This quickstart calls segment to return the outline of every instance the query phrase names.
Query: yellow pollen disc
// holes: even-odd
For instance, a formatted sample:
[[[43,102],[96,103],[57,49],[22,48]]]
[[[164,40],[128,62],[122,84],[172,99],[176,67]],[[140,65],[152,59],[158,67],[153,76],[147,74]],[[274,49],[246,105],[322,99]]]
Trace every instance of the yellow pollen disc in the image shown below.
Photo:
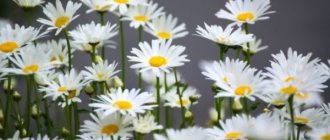
[[[68,16],[62,16],[58,17],[55,21],[55,25],[58,29],[59,28],[63,27],[67,25],[70,19]]]
[[[24,73],[34,73],[38,71],[39,70],[39,66],[36,64],[30,64],[32,65],[28,65],[26,66],[22,69]]]
[[[278,99],[276,101],[275,99],[272,103],[272,104],[277,106],[284,105],[285,105],[285,101]]]
[[[251,12],[243,12],[239,14],[238,14],[236,18],[238,18],[236,19],[243,22],[247,21],[250,21],[254,19],[255,17],[255,15]]]
[[[299,90],[294,86],[286,86],[288,87],[281,88],[280,91],[282,94],[294,94]]]
[[[172,34],[168,32],[158,32],[157,35],[160,39],[170,39],[172,36]]]
[[[154,67],[160,67],[167,64],[167,61],[165,57],[161,56],[154,56],[149,59],[149,64]]]
[[[252,90],[253,89],[249,86],[247,85],[243,85],[238,87],[235,89],[235,94],[239,96],[245,96],[247,94],[251,94]]]
[[[238,139],[243,135],[239,132],[230,132],[226,134],[225,139]]]
[[[119,109],[126,110],[132,109],[133,106],[131,102],[124,100],[119,100],[115,102],[114,105],[115,106],[119,108]]]
[[[189,104],[190,103],[189,100],[185,99],[182,99],[182,105],[185,106]],[[180,100],[177,100],[176,103],[178,106],[181,106]]]
[[[108,135],[112,135],[116,134],[119,130],[119,127],[117,125],[113,124],[109,124],[102,127],[104,128],[101,129],[101,133],[104,134]]]
[[[9,53],[14,51],[15,49],[19,47],[17,43],[13,41],[7,41],[5,42],[0,44],[0,51],[5,53]]]
[[[134,20],[142,22],[144,22],[148,21],[148,17],[143,15],[139,15],[141,16],[136,16],[135,15]]]
[[[320,139],[321,140],[330,140],[330,133],[329,133],[322,135]]]
[[[114,0],[116,3],[121,4],[126,4],[130,1],[128,0]]]
[[[292,81],[295,80],[295,77],[291,76],[289,76],[283,81],[287,82],[287,83]]]
[[[57,58],[55,57],[51,57],[50,59],[50,63],[51,62],[57,61]]]
[[[76,95],[76,90],[70,90],[68,91],[69,95],[68,93],[68,99],[71,99],[75,97]]]
[[[309,99],[309,96],[311,96],[307,93],[302,93],[298,94],[295,94],[295,98],[299,99],[300,100],[305,100]]]
[[[303,117],[295,116],[294,119],[295,123],[303,124],[307,125],[305,124],[309,123],[309,119],[305,117]]]
[[[66,86],[62,86],[57,89],[59,92],[66,92],[67,91],[67,87]]]
[[[99,79],[103,79],[105,75],[104,73],[98,73],[97,76]]]
[[[102,6],[97,4],[95,7],[96,10],[99,11],[107,11],[112,7],[109,5]]]

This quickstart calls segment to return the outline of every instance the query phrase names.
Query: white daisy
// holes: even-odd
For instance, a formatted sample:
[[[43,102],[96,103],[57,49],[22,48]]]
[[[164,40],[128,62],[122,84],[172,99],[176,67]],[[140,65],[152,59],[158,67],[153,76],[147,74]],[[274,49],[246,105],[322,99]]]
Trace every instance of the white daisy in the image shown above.
[[[170,14],[166,16],[166,15],[161,16],[156,19],[152,20],[152,21],[145,29],[145,31],[149,33],[159,39],[164,40],[180,38],[185,37],[187,34],[188,36],[188,31],[186,31],[186,27],[185,23],[183,23],[179,25],[177,25],[178,23],[178,18],[174,17]]]
[[[270,0],[229,0],[225,5],[228,10],[229,11],[222,10],[222,9],[215,15],[219,18],[226,19],[230,20],[234,22],[233,24],[238,24],[239,26],[243,23],[254,24],[256,21],[269,19],[268,14],[275,13],[274,11],[268,11],[270,8]]]
[[[181,108],[181,100],[183,106],[188,109],[192,104],[197,104],[197,101],[192,103],[190,99],[192,97],[197,98],[197,99],[201,96],[197,91],[195,88],[189,87],[187,89],[181,88],[179,88],[180,94],[182,96],[180,102],[180,98],[178,94],[177,95],[177,90],[176,88],[172,88],[168,93],[164,94],[164,96],[163,97],[166,103],[165,102],[165,106],[169,106],[175,108],[173,107]]]
[[[59,73],[58,73],[53,69],[54,70],[50,70],[46,72],[40,73],[34,76],[35,80],[38,84],[39,85],[43,86],[47,86],[48,81],[57,79]]]
[[[47,53],[49,57],[48,56],[48,61],[54,65],[56,67],[58,67],[68,65],[68,50],[67,45],[65,40],[61,39],[57,41],[53,40],[48,41],[44,43],[40,43],[36,46],[38,46],[38,49],[42,49],[45,53]]]
[[[140,93],[140,90],[133,89],[131,90],[125,89],[124,91],[120,88],[118,88],[114,93],[113,91],[110,93],[105,95],[101,95],[97,97],[99,98],[95,100],[97,102],[89,104],[90,107],[94,107],[97,111],[104,111],[103,115],[106,116],[115,112],[119,112],[123,115],[127,115],[135,116],[139,113],[143,113],[148,110],[153,110],[151,109],[157,105],[155,105],[151,104],[155,102],[152,94],[145,92]]]
[[[313,130],[306,134],[311,138],[309,139],[316,140],[329,140],[330,138],[330,126],[325,126],[327,127],[316,127],[312,129]]]
[[[206,134],[205,133],[205,129],[198,127],[189,127],[191,128],[187,128],[179,130],[172,129],[168,129],[165,131],[165,135],[155,134],[154,135],[154,139],[157,140],[204,140],[208,139]]]
[[[103,140],[110,139],[114,139],[116,140],[120,138],[130,137],[131,136],[130,132],[134,130],[133,129],[131,125],[131,117],[130,117],[126,115],[122,115],[118,113],[114,113],[104,116],[102,112],[97,112],[96,115],[92,114],[90,114],[92,121],[88,120],[85,120],[83,126],[82,124],[80,132],[81,131],[83,135],[79,135],[84,139],[90,139],[88,138],[95,139]]]
[[[221,26],[215,25],[209,25],[205,23],[204,22],[205,28],[205,29],[199,25],[196,30],[198,36],[208,39],[216,43],[228,46],[240,46],[244,44],[253,40],[253,35],[251,34],[246,34],[241,31],[243,30],[239,28],[237,29],[233,29],[235,28],[231,26],[227,26],[224,30]]]
[[[101,63],[95,64],[93,62],[92,67],[84,67],[88,70],[82,72],[86,79],[93,81],[104,82],[113,78],[113,76],[119,72],[118,70],[115,70],[117,66],[117,64],[118,63],[114,62],[110,64],[109,65],[107,60]]]
[[[163,10],[164,8],[162,7],[158,7],[158,4],[151,1],[149,1],[148,5],[139,5],[130,7],[126,13],[125,14],[123,18],[120,19],[125,20],[131,21],[130,26],[131,27],[137,28],[141,26],[145,26],[146,24],[151,22],[154,19],[164,14]]]
[[[158,125],[156,121],[155,123],[155,118],[152,114],[148,113],[146,115],[138,117],[138,118],[133,119],[133,123],[134,131],[135,131],[142,134],[148,134],[155,130],[163,129],[162,125]]]
[[[301,94],[302,97],[305,94],[312,94],[319,93],[323,91],[327,86],[323,84],[328,80],[329,77],[325,75],[319,68],[318,63],[320,60],[317,58],[311,60],[311,53],[305,56],[296,52],[289,48],[287,55],[287,57],[282,51],[278,54],[272,55],[274,59],[271,63],[271,67],[267,67],[266,69],[269,73],[264,74],[270,78],[270,83],[267,84],[269,88],[265,88],[265,93],[272,93],[270,92],[287,95],[286,96],[294,94]]]
[[[320,109],[316,108],[311,108],[301,111],[299,109],[295,109],[294,114],[294,123],[297,125],[313,127],[321,126],[323,123],[324,118],[325,116],[324,112]],[[289,112],[286,113],[282,115],[288,119],[291,119],[290,116]]]
[[[37,49],[37,47],[30,45],[32,46],[27,46],[23,48],[18,52],[13,54],[14,55],[9,57],[9,58],[12,63],[18,67],[15,67],[7,68],[3,70],[4,72],[16,74],[23,75],[37,74],[45,72],[46,72],[54,67],[49,63],[47,54],[42,51],[41,49]]]
[[[257,37],[253,37],[253,38],[249,43],[249,48],[245,42],[242,46],[244,52],[248,52],[249,49],[249,53],[254,54],[260,51],[264,50],[268,48],[268,46],[261,46],[262,40],[260,39],[255,38]]]
[[[81,6],[81,3],[73,3],[73,2],[69,0],[67,3],[65,10],[60,0],[56,0],[56,7],[51,3],[50,2],[45,5],[45,7],[43,7],[43,12],[49,19],[49,20],[41,18],[40,17],[37,21],[39,22],[51,26],[46,30],[52,30],[57,29],[55,35],[58,35],[62,30],[63,29],[67,27],[70,23],[72,21],[78,17],[78,15],[74,16],[74,15]]]
[[[143,5],[147,5],[146,1],[144,0],[110,0],[109,2],[111,6],[110,9],[112,11],[118,10],[121,15],[125,14],[131,5],[132,6]]]
[[[69,32],[69,34],[73,39],[73,43],[81,45],[84,45],[93,47],[97,48],[102,46],[105,44],[112,43],[112,41],[110,39],[114,37],[118,33],[116,24],[112,25],[109,23],[103,26],[100,24],[95,24],[93,20],[90,24],[80,25],[74,30]],[[96,46],[91,46],[93,45],[95,45]]]
[[[302,106],[307,107],[318,105],[320,105],[322,102],[323,104],[323,99],[320,93],[302,93],[300,94],[296,94],[294,97],[294,103],[296,106],[300,106],[304,105]]]
[[[258,97],[265,102],[270,104],[278,108],[281,108],[285,106],[286,105],[287,97],[287,96],[281,94],[273,93],[266,93],[268,94],[263,94]]]
[[[139,43],[139,47],[140,49],[133,48],[131,52],[132,53],[137,56],[128,56],[129,60],[133,62],[138,62],[130,67],[136,69],[141,69],[140,72],[148,71],[152,71],[158,78],[164,72],[169,73],[171,69],[171,68],[178,67],[184,65],[185,62],[189,62],[189,60],[185,58],[188,56],[186,55],[181,54],[185,51],[185,47],[176,45],[171,45],[171,40],[167,41],[153,40],[151,44],[144,42]]]
[[[17,24],[13,27],[8,24],[7,25],[7,26],[1,29],[0,34],[0,54],[10,55],[18,50],[25,45],[30,43],[44,36],[47,32],[40,33],[41,28],[37,29],[32,27],[27,27],[17,25]]]
[[[23,8],[33,8],[44,3],[44,0],[13,0],[16,4]]]
[[[85,5],[89,7],[89,10],[86,11],[86,13],[90,13],[94,11],[102,13],[108,12],[110,9],[111,5],[109,1],[110,0],[81,0],[81,2],[85,4]]]

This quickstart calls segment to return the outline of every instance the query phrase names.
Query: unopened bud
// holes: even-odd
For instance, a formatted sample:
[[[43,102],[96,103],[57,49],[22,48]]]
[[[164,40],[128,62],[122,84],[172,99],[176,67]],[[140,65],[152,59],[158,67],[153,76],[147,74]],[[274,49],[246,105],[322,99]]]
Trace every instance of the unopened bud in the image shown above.
[[[191,111],[187,110],[184,115],[185,118],[192,118],[193,117],[193,113]]]
[[[16,91],[14,91],[13,98],[14,101],[19,102],[21,99],[21,94]]]
[[[271,111],[267,108],[265,108],[264,107],[263,112],[268,113],[266,112],[270,112]]]
[[[216,94],[217,93],[221,90],[216,84],[213,84],[211,87],[211,88],[214,94],[215,93]]]
[[[90,96],[94,94],[94,89],[92,85],[91,84],[87,84],[84,89],[85,93]]]
[[[0,124],[0,132],[3,132],[3,127],[1,123]]]
[[[41,110],[36,107],[38,106],[34,104],[32,107],[32,113],[31,114],[34,119],[35,119],[41,114]]]
[[[24,137],[28,136],[27,135],[27,130],[24,128],[22,128],[21,132],[21,136]]]
[[[114,83],[114,87],[116,88],[120,87],[124,87],[122,86],[124,85],[121,79],[117,76],[116,75],[113,79]]]
[[[12,78],[11,77],[10,84],[10,88],[9,85],[9,81],[7,78],[4,82],[3,87],[4,90],[8,90],[8,89],[12,90],[16,88],[17,84],[17,83],[16,79]]]
[[[69,129],[68,131],[67,129],[63,127],[61,130],[61,135],[64,137],[66,137],[70,135]]]
[[[0,110],[0,122],[3,122],[4,121],[4,117],[3,110]]]
[[[96,63],[98,64],[99,63],[103,63],[103,60],[101,56],[97,55],[96,58]]]
[[[233,110],[237,111],[241,111],[243,108],[242,104],[241,104],[240,100],[236,100],[235,102],[234,100],[233,109]]]
[[[209,111],[209,117],[212,122],[216,122],[218,118],[218,113],[216,109],[214,108],[210,108]]]
[[[197,101],[199,97],[197,96],[189,96],[189,99],[192,104],[196,102]]]

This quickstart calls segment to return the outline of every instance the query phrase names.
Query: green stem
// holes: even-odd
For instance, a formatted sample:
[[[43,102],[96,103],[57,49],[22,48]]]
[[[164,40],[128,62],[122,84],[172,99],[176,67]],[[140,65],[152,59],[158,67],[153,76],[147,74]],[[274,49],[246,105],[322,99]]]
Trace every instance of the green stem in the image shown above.
[[[105,12],[99,12],[100,18],[100,22],[103,27],[105,24],[105,20],[104,16]],[[101,55],[103,60],[105,60],[106,53],[105,46],[102,46],[102,50]]]
[[[158,107],[157,105],[156,116],[156,120],[159,125],[160,123],[160,113],[161,105],[160,90],[160,81],[159,77],[156,77],[156,82],[157,96],[157,103]]]
[[[4,121],[4,125],[3,129],[4,127],[3,138],[5,139],[7,133],[5,132],[8,131],[10,130],[6,127],[9,125],[7,125],[9,118],[9,109],[11,102],[12,98],[12,94],[11,85],[12,78],[9,74],[8,76],[8,80],[7,91],[7,99],[5,108]],[[11,62],[8,58],[8,67],[11,67]]]
[[[165,118],[166,116],[165,122],[165,126],[166,128],[170,128],[171,126],[171,108],[167,106],[166,108],[165,106]],[[165,89],[165,93],[166,95],[168,91],[167,76],[167,75],[164,71],[164,83]]]
[[[40,106],[40,101],[39,94],[37,90],[37,84],[34,80],[34,75],[30,75],[30,80],[31,78],[32,83],[34,86],[35,97],[37,109],[37,126],[38,134],[39,134],[43,135],[42,130],[41,120],[40,115],[41,117]]]
[[[108,93],[110,93],[110,89],[107,83],[106,82],[105,80],[103,83],[104,84],[106,89]]]
[[[289,104],[289,108],[291,121],[292,136],[292,139],[295,140],[295,131],[294,116],[294,111],[293,104],[294,98],[294,94],[292,94],[288,99]]]
[[[42,101],[44,102],[45,114],[46,120],[47,134],[50,138],[51,136],[52,129],[51,126],[51,121],[49,113],[49,110],[47,98],[46,98]]]
[[[70,42],[67,29],[65,28],[64,27],[64,32],[65,36],[68,49],[68,57],[69,61],[68,59],[69,65],[69,72],[71,70],[72,66],[72,55]]]
[[[144,135],[140,133],[137,133],[137,140],[143,140]]]
[[[123,88],[125,88],[126,84],[125,75],[126,77],[126,61],[125,57],[126,59],[125,43],[124,32],[123,21],[119,20],[120,32],[120,39],[121,55],[121,61],[122,63],[121,68],[122,66],[121,71],[122,69],[121,75],[122,73],[121,77],[123,82]]]
[[[65,110],[66,112],[66,116],[67,124],[67,128],[69,132],[69,134],[68,139],[71,140],[72,140],[72,129],[71,114],[71,107],[72,106],[68,105],[68,98],[67,96],[65,100],[66,104]]]
[[[219,58],[220,60],[224,60],[224,58],[226,51],[226,46],[221,44],[218,44],[220,49],[219,50]]]
[[[248,41],[246,44],[248,49],[247,50],[246,54],[246,58],[245,58],[248,64],[252,63],[251,62],[251,57],[250,48],[250,44]],[[246,34],[249,34],[248,23],[245,23],[243,24],[244,28]]]
[[[230,112],[229,110],[230,117],[234,116],[233,106],[234,102],[234,99],[233,98],[229,98],[229,108]]]
[[[239,48],[237,48],[236,51],[236,57],[237,59],[240,58],[240,53],[241,49]]]
[[[29,133],[30,124],[31,110],[31,87],[32,87],[30,79],[27,75],[26,77],[27,85],[27,94],[26,109],[26,120],[25,118],[27,132]]]
[[[77,103],[73,103],[74,115],[75,130],[75,135],[79,135],[80,119],[78,110],[79,110],[78,104]]]
[[[246,97],[243,98],[244,110],[245,114],[248,115],[250,114],[249,109],[248,102],[248,98]]]
[[[25,13],[27,21],[27,25],[30,26],[32,25],[32,8],[24,8],[23,10]]]
[[[301,126],[298,126],[297,129],[297,136],[296,140],[300,140],[300,136]]]
[[[175,67],[174,69],[175,80],[176,86],[176,90],[179,97],[180,104],[181,108],[180,106],[181,112],[181,118],[182,122],[181,127],[184,128],[185,128],[185,113],[183,104],[182,99],[182,94],[180,92],[179,86],[177,72]]]
[[[223,99],[221,98],[216,98],[217,102],[216,100],[217,106],[216,104],[217,116],[218,114],[217,119],[218,121],[221,120],[222,105],[222,103]]]
[[[97,63],[96,60],[96,49],[95,45],[92,45],[92,61],[96,64]]]
[[[138,43],[142,42],[142,36],[143,26],[140,26],[138,29]],[[138,79],[138,83],[139,89],[142,89],[142,85],[143,87],[142,82],[142,72],[141,74],[140,70],[139,68]]]

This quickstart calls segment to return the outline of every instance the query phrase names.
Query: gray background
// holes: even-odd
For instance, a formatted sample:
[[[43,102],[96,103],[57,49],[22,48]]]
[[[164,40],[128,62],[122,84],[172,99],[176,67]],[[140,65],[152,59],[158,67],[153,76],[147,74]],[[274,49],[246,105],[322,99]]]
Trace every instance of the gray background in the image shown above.
[[[330,43],[329,40],[330,14],[330,0],[272,0],[272,5],[271,9],[277,12],[271,15],[269,20],[258,22],[250,28],[250,32],[263,39],[263,44],[268,45],[268,49],[255,55],[252,60],[252,66],[262,69],[269,65],[270,55],[291,47],[301,53],[306,54],[313,51],[313,56],[321,58],[324,61],[329,58]],[[219,9],[224,8],[224,4],[227,0],[156,0],[154,1],[165,7],[166,12],[171,13],[178,17],[180,22],[185,22],[190,33],[190,35],[185,38],[175,40],[175,44],[183,45],[187,47],[187,53],[191,62],[179,69],[188,83],[192,86],[196,87],[202,95],[199,105],[195,106],[194,110],[198,124],[204,125],[208,114],[208,109],[213,103],[210,87],[211,82],[207,80],[201,75],[201,71],[198,66],[199,60],[216,60],[218,57],[218,49],[216,45],[205,39],[194,36],[197,25],[201,25],[205,22],[209,24],[218,24],[225,27],[229,22],[215,17],[214,15]],[[0,0],[0,9],[2,9],[0,16],[11,19],[14,23],[25,24],[24,13],[10,0]],[[92,20],[99,22],[98,14],[93,13],[89,14],[85,14],[86,6],[79,10],[80,17],[71,24],[69,28],[73,29],[76,24],[88,23]],[[137,47],[137,30],[128,28],[128,24],[125,24],[127,51],[128,53],[132,47]],[[75,53],[74,66],[82,70],[83,66],[90,65],[90,59],[88,55],[83,53]],[[115,60],[119,62],[120,48],[114,49],[108,49],[108,59],[111,61]],[[127,78],[129,88],[137,87],[137,77],[132,70],[130,71]],[[106,14],[106,18],[112,23],[117,23],[117,17],[111,14]],[[323,95],[325,100],[329,100],[330,97],[328,89]],[[144,40],[149,41],[152,37],[144,33]],[[39,16],[45,17],[42,13],[40,16],[40,7],[39,9]],[[35,20],[33,25],[39,25]],[[118,41],[118,37],[113,40]]]

